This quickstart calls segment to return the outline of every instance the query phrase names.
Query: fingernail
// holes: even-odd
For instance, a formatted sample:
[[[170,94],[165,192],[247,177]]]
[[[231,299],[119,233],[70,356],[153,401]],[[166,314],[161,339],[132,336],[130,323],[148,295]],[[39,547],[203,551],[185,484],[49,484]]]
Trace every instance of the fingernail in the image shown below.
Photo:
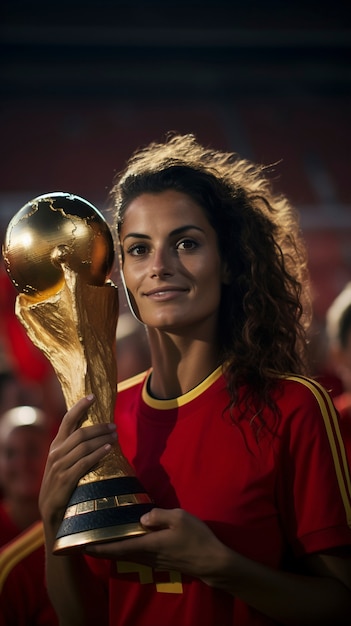
[[[88,401],[92,401],[94,399],[94,395],[92,394],[90,394],[86,396],[86,398]]]

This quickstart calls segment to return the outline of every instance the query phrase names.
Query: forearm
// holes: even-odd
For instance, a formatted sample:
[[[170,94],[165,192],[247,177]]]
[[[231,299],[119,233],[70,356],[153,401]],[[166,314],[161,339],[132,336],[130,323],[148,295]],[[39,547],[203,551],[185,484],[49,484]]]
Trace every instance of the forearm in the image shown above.
[[[46,541],[46,576],[49,596],[59,619],[60,626],[96,626],[97,622],[101,626],[108,623],[108,617],[107,612],[108,604],[105,591],[100,581],[91,572],[82,554],[78,551],[71,555],[52,555],[52,549],[55,537],[50,530],[46,529],[45,533]]]
[[[265,615],[287,626],[305,625],[328,626],[332,624],[349,624],[351,611],[351,595],[347,587],[334,578],[318,576],[297,575],[272,569],[244,557],[223,546],[221,553],[212,562],[215,566],[210,575],[203,578],[206,583],[230,593]]]
[[[92,426],[79,427],[88,410],[95,398],[89,396],[80,400],[67,412],[62,421],[57,435],[51,444],[39,496],[39,505],[44,527],[46,550],[46,568],[49,594],[53,605],[59,617],[61,626],[87,626],[107,623],[108,602],[102,581],[91,572],[83,556],[78,551],[70,556],[54,556],[52,552],[57,532],[63,517],[70,497],[80,478],[109,453],[116,438],[115,425],[108,423],[96,424]]]

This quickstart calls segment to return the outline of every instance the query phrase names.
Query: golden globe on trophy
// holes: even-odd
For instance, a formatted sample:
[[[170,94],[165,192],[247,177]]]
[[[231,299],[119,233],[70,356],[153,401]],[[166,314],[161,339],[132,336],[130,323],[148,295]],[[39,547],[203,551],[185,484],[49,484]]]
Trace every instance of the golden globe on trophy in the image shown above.
[[[119,311],[117,287],[109,279],[114,259],[113,239],[106,220],[94,206],[79,196],[63,192],[53,192],[35,198],[22,207],[9,223],[3,247],[3,257],[8,275],[19,292],[16,299],[16,314],[33,343],[44,353],[51,363],[60,383],[68,410],[80,398],[91,393],[95,394],[95,402],[81,426],[113,421],[117,389],[116,332]],[[123,539],[146,532],[139,521],[141,515],[153,507],[152,502],[137,478],[133,469],[123,454],[117,442],[108,455],[87,474],[81,478],[71,497],[56,538],[54,553],[63,553],[87,544]]]

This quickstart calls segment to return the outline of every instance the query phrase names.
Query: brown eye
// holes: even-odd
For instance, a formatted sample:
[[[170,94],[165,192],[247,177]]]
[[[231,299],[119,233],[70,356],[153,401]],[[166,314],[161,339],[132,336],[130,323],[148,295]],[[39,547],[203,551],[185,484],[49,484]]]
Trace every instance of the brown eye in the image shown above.
[[[184,239],[177,244],[177,249],[184,250],[192,250],[198,247],[198,244],[192,239]]]
[[[127,250],[127,254],[133,256],[140,256],[146,253],[147,252],[147,248],[145,245],[141,244],[137,244],[130,246]]]

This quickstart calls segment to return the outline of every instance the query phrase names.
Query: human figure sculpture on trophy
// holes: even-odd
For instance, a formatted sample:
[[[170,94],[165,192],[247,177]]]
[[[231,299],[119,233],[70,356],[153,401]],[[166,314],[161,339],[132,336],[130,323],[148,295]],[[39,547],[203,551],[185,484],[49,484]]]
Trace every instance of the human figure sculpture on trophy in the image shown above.
[[[16,313],[31,340],[49,359],[60,382],[68,409],[83,396],[93,394],[96,401],[89,411],[83,425],[105,422],[112,422],[117,390],[116,335],[119,308],[117,288],[109,278],[114,260],[113,238],[105,218],[92,204],[80,197],[66,192],[54,192],[37,197],[22,207],[9,223],[3,248],[3,254],[6,270],[19,293],[16,299]],[[54,553],[66,552],[88,544],[120,539],[146,532],[138,519],[154,505],[121,450],[117,440],[109,454],[88,473],[82,476],[71,498],[57,536]]]

